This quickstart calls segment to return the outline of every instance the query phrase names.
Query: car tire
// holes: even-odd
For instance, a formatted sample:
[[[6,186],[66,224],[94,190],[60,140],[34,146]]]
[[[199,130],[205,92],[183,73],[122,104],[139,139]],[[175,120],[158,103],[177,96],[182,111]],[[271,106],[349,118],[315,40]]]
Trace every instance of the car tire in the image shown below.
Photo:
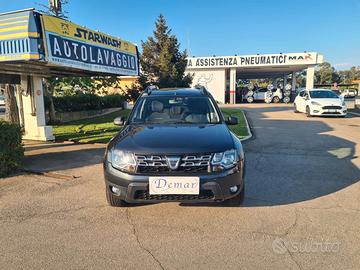
[[[279,103],[280,102],[280,98],[277,96],[273,97],[273,100],[271,100],[275,103]]]
[[[124,207],[129,206],[129,204],[123,200],[122,200],[117,196],[116,196],[112,193],[111,192],[107,187],[106,190],[106,195],[107,201],[110,206],[117,207]]]
[[[286,105],[287,104],[290,102],[290,97],[289,96],[285,96],[283,99],[283,101]]]
[[[252,103],[254,100],[255,99],[251,96],[249,96],[248,98],[247,96],[247,101],[248,103]]]
[[[297,107],[295,103],[294,104],[294,111],[295,113],[299,113],[299,110],[298,112]]]
[[[310,110],[309,106],[307,106],[306,109],[306,115],[307,117],[311,117],[312,116]]]
[[[245,197],[245,182],[243,185],[243,188],[239,194],[237,195],[236,196],[224,201],[224,203],[228,206],[238,206],[242,205]]]

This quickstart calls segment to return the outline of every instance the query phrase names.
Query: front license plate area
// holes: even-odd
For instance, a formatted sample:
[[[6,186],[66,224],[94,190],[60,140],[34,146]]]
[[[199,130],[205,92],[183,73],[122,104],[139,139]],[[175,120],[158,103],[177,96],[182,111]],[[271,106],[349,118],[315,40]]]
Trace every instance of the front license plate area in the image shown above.
[[[172,195],[199,195],[200,183],[199,177],[149,177],[149,191],[150,195],[159,195],[163,194]]]

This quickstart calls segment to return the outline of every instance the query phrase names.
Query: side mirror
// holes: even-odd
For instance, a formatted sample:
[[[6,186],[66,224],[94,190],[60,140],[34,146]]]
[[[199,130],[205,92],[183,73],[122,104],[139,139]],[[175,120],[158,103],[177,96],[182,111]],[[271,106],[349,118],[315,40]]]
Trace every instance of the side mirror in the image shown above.
[[[118,117],[114,119],[113,124],[118,126],[122,126],[122,125],[126,124],[126,122],[122,117]]]
[[[238,119],[237,117],[229,116],[225,121],[226,124],[231,125],[237,125],[238,123]]]

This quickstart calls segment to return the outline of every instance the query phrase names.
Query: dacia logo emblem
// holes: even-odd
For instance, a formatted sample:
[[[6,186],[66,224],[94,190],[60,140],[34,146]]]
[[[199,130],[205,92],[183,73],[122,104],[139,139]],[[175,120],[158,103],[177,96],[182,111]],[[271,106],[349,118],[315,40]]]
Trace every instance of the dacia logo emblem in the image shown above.
[[[173,157],[166,157],[167,162],[168,166],[171,170],[176,170],[178,168],[180,161],[180,157],[176,157],[172,156]]]

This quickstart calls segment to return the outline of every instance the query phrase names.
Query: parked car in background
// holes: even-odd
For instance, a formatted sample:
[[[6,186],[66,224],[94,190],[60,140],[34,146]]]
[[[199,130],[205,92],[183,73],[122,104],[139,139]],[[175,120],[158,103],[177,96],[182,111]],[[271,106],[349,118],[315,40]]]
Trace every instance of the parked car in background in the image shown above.
[[[248,92],[246,96],[246,100],[250,103],[254,101],[266,101],[267,97],[269,96],[268,94],[270,91],[270,94],[271,102],[278,103],[280,102],[283,97],[282,91],[279,89],[268,90],[267,88],[258,88],[258,89],[251,91]]]
[[[122,130],[111,140],[107,147],[104,160],[104,170],[107,201],[112,206],[125,206],[131,203],[154,203],[163,201],[200,202],[227,202],[233,205],[240,205],[244,198],[244,152],[240,141],[229,129],[227,125],[237,125],[237,118],[233,117],[224,118],[214,99],[209,92],[204,89],[169,89],[167,90],[149,90],[144,92],[137,101],[128,119],[115,118],[114,124],[123,126]]]
[[[358,91],[354,89],[346,89],[341,91],[341,95],[345,98],[353,98],[357,96],[358,95]]]
[[[314,116],[334,116],[345,117],[347,113],[347,107],[345,103],[344,99],[336,95],[332,90],[322,89],[313,89],[311,90],[304,90],[298,93],[294,101],[294,111],[306,113],[307,117]]]

